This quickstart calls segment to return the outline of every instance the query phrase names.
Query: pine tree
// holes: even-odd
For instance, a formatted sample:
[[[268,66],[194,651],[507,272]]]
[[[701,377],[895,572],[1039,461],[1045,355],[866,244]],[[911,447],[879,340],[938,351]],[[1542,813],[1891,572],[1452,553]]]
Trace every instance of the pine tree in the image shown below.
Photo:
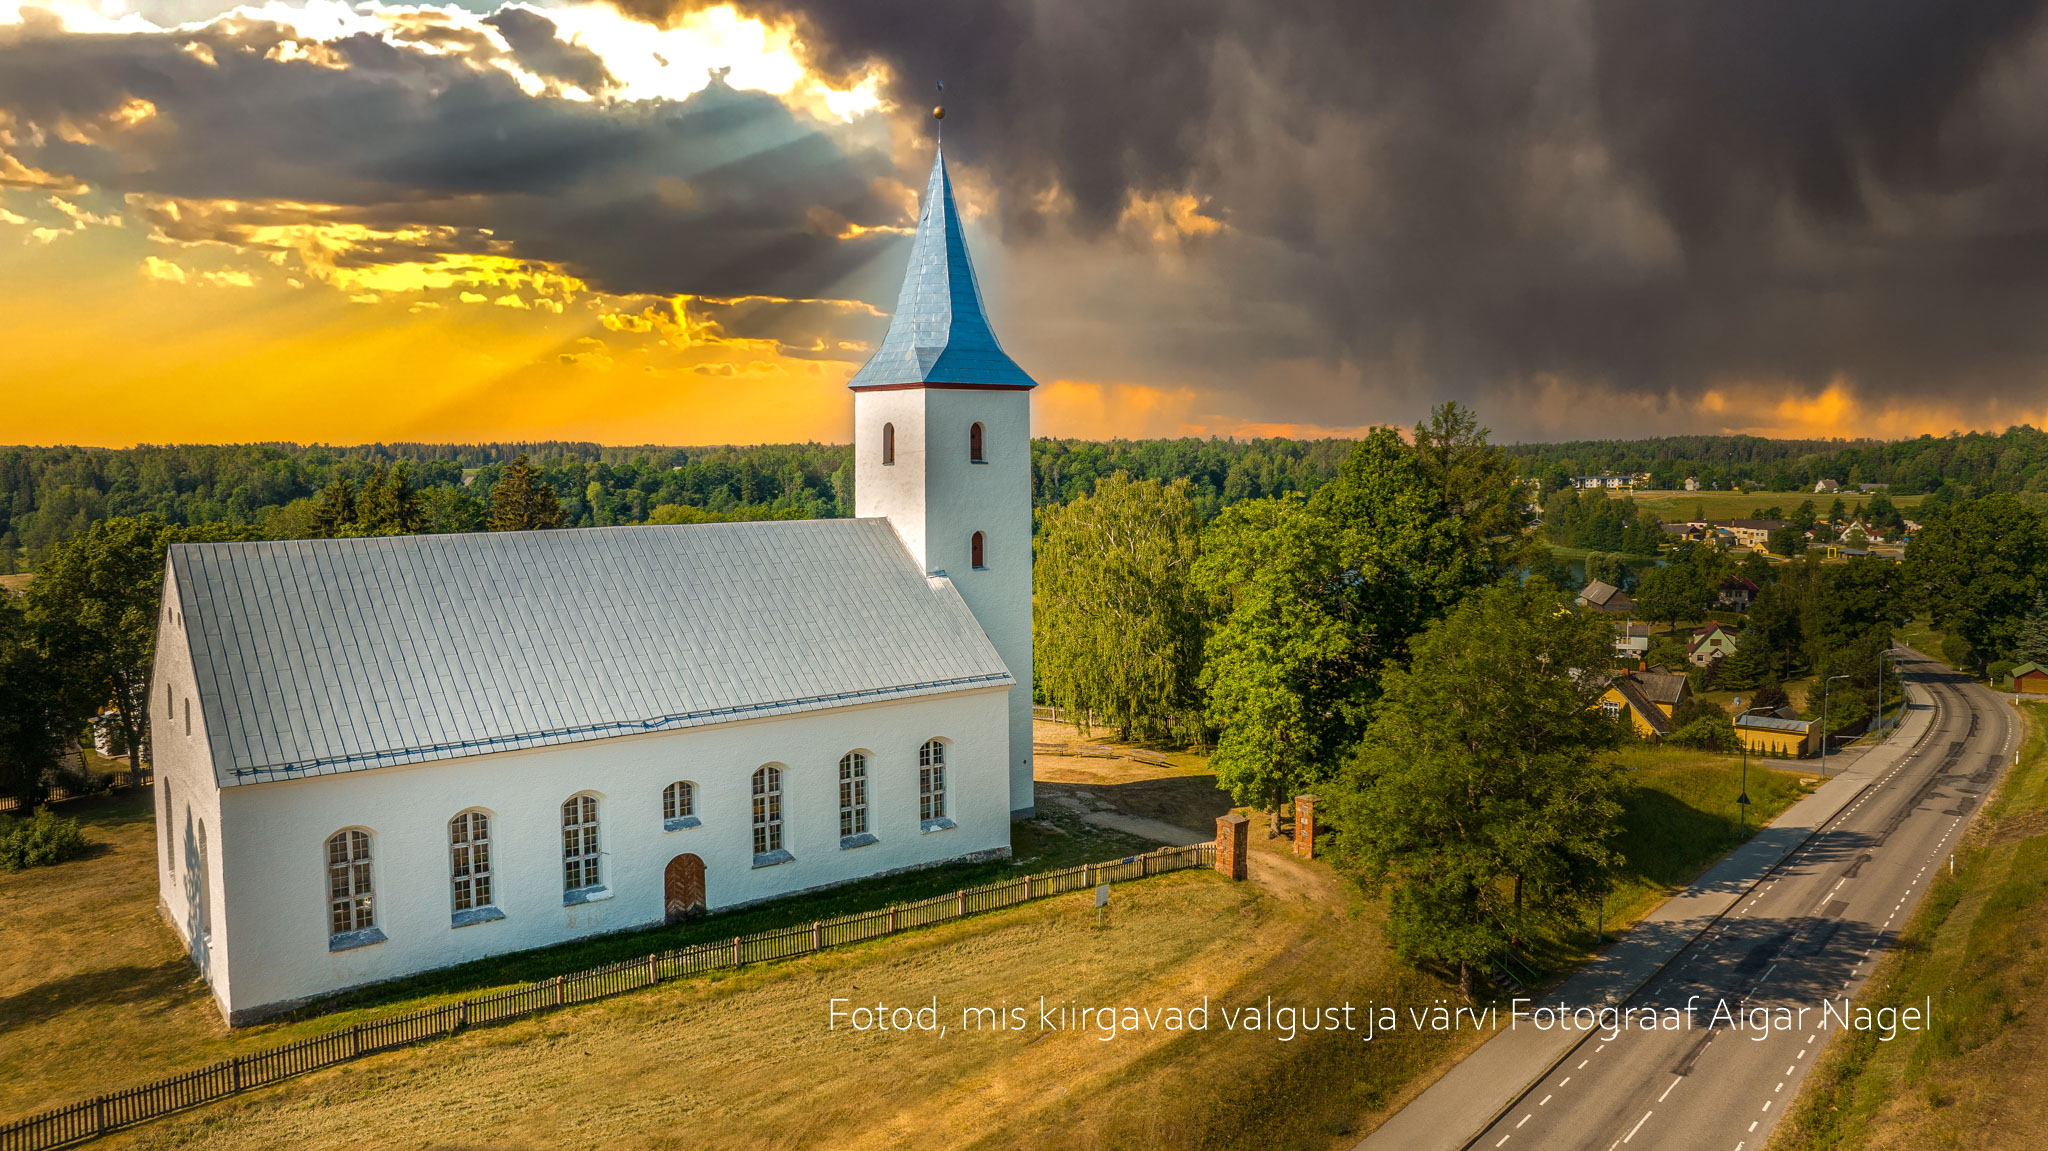
[[[424,529],[425,517],[421,495],[412,483],[409,465],[401,460],[387,473],[382,467],[365,486],[357,503],[357,513],[352,536],[380,536],[416,534]]]
[[[2016,660],[2048,667],[2048,592],[2036,594],[2031,609],[2017,631],[2014,650]]]
[[[340,537],[354,525],[357,517],[357,502],[355,484],[346,478],[337,478],[321,491],[314,509],[313,520],[314,538],[332,539]]]
[[[524,454],[520,454],[508,466],[491,490],[488,526],[491,531],[545,530],[564,526],[560,499],[538,469],[531,465]]]

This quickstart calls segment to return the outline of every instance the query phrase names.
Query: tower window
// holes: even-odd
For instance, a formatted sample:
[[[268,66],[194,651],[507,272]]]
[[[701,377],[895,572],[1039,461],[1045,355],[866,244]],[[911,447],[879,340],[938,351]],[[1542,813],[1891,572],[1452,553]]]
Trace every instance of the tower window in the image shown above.
[[[885,423],[882,433],[882,464],[886,466],[893,465],[895,461],[895,435],[893,423]]]
[[[984,448],[984,424],[977,422],[970,427],[969,444],[970,462],[977,463],[985,463]]]
[[[971,567],[978,570],[985,568],[985,533],[976,530],[971,537]]]

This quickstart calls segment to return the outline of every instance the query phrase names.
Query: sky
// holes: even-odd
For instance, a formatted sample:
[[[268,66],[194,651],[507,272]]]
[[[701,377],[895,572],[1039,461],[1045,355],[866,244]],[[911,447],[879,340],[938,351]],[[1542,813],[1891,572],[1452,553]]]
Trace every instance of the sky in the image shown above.
[[[294,0],[228,9],[215,0],[0,0],[0,443],[568,440],[696,444],[848,439],[851,376],[887,328],[934,143],[931,105],[945,103],[948,162],[998,336],[1035,379],[1034,431],[1081,437],[1349,435],[1460,399],[1509,441],[1714,432],[1888,438],[2048,421],[2048,1],[1596,0],[811,0],[420,4]]]

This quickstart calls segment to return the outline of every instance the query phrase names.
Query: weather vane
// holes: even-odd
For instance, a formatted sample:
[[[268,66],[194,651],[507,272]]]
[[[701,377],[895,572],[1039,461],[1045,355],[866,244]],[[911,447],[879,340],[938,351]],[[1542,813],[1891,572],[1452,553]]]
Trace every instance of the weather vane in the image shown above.
[[[932,113],[934,120],[938,123],[937,134],[939,142],[942,143],[943,137],[943,122],[945,115],[945,110],[942,104],[934,106]],[[944,83],[941,79],[936,85],[937,89],[943,97]]]

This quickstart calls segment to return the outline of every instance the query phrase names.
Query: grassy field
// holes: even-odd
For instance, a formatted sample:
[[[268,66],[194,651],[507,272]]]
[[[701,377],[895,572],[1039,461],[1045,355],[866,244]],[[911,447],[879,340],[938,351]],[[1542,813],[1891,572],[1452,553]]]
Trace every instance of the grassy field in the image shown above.
[[[2028,704],[2030,734],[2019,766],[2012,769],[1956,857],[1957,874],[1937,880],[1903,932],[1895,950],[1874,972],[1862,1004],[1874,1008],[1933,1000],[1933,1027],[1885,1044],[1870,1032],[1847,1032],[1829,1046],[1771,1145],[1780,1148],[1974,1147],[2048,1148],[2048,968],[2048,721],[2048,705]]]
[[[1177,875],[1117,888],[1103,930],[1083,893],[785,964],[659,988],[350,1065],[142,1127],[112,1141],[138,1147],[408,1146],[953,1146],[1326,1148],[1348,1144],[1467,1051],[1478,1036],[1407,1035],[1366,1044],[1331,1033],[1276,1039],[1222,1031],[1096,1037],[1036,1031],[1037,996],[1089,1005],[1245,1004],[1416,1003],[1454,994],[1443,982],[1398,963],[1384,942],[1382,907],[1324,864],[1296,861],[1254,826],[1253,883],[1235,886],[1210,873]],[[153,842],[146,791],[67,804],[98,845],[89,859],[0,879],[0,1027],[26,1059],[0,1059],[0,1115],[12,1115],[442,999],[668,946],[951,889],[1012,865],[912,874],[665,929],[486,961],[359,993],[334,1014],[227,1032],[153,908]],[[1105,756],[1071,732],[1041,734],[1041,821],[1018,827],[1017,846],[1035,866],[1111,857],[1151,845],[1089,817],[1115,815],[1205,833],[1229,806],[1199,755],[1167,753],[1161,763]],[[1723,756],[1634,746],[1622,754],[1634,781],[1607,926],[1621,929],[1734,844],[1735,767]],[[828,1028],[829,998],[927,1003],[937,995],[951,1034],[848,1032]],[[1005,1002],[1032,1006],[1024,1033],[958,1035],[959,1008]],[[1750,790],[1766,820],[1801,794],[1797,777],[1752,766]],[[1591,925],[1536,959],[1557,972],[1592,944]],[[858,1068],[889,1065],[887,1092]],[[1080,812],[1051,799],[1083,798]]]
[[[1818,513],[1825,514],[1837,496],[1832,494],[1805,492],[1758,492],[1748,493],[1721,491],[1690,492],[1678,491],[1638,490],[1626,493],[1609,493],[1631,497],[1646,511],[1667,522],[1689,521],[1695,518],[1698,509],[1704,509],[1705,517],[1711,520],[1749,518],[1757,510],[1776,506],[1789,515],[1804,500],[1813,500]],[[1890,497],[1895,506],[1905,511],[1925,500],[1924,496],[1895,495]],[[1852,514],[1866,502],[1869,497],[1844,493],[1839,496]]]

